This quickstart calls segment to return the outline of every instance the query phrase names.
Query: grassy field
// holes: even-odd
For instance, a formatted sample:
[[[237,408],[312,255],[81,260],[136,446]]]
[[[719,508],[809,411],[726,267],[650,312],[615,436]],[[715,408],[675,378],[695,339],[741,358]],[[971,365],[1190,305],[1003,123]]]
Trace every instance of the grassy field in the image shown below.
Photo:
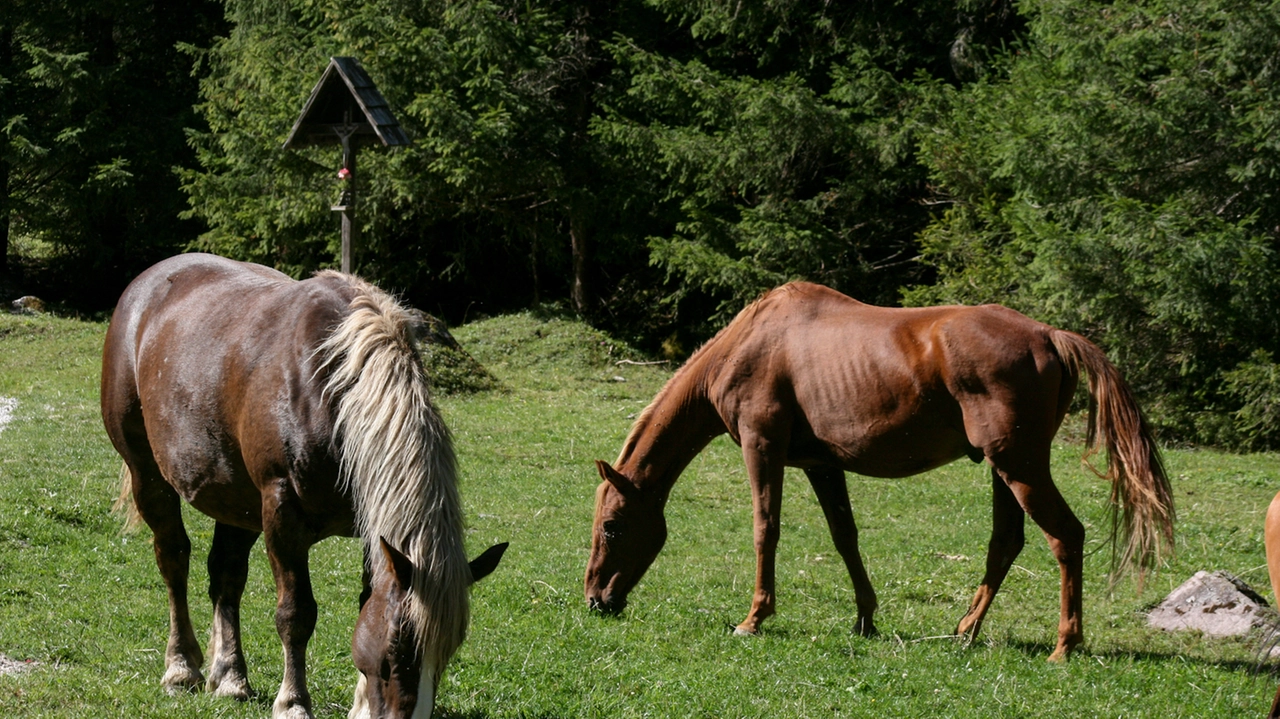
[[[726,717],[749,716],[1145,717],[1262,716],[1275,689],[1275,678],[1250,671],[1255,640],[1219,640],[1147,630],[1143,612],[1198,569],[1229,569],[1269,595],[1260,534],[1264,509],[1280,485],[1280,457],[1179,450],[1166,452],[1179,503],[1178,556],[1139,593],[1131,580],[1107,597],[1103,506],[1108,487],[1080,467],[1080,444],[1065,442],[1054,452],[1055,476],[1099,551],[1085,561],[1085,644],[1066,666],[1048,665],[1058,613],[1058,571],[1040,534],[1029,526],[1027,546],[993,606],[979,642],[967,647],[946,636],[966,609],[980,575],[990,524],[989,476],[967,460],[906,480],[849,479],[864,554],[881,602],[878,638],[854,637],[852,589],[803,474],[789,474],[779,557],[779,612],[756,638],[731,637],[726,628],[746,616],[754,573],[748,489],[738,450],[722,438],[697,459],[674,489],[668,511],[670,540],[620,618],[595,617],[584,607],[581,582],[589,544],[596,458],[614,460],[632,419],[660,387],[670,368],[614,364],[630,352],[576,323],[525,314],[483,321],[457,329],[454,335],[505,385],[505,391],[438,399],[460,452],[472,554],[497,541],[512,542],[502,567],[474,589],[471,633],[449,668],[436,714],[447,717]],[[119,463],[100,426],[97,395],[98,355],[106,325],[65,319],[0,317],[0,397],[17,398],[13,421],[0,432],[0,654],[38,664],[21,674],[0,676],[0,716],[266,717],[280,678],[280,648],[272,620],[274,593],[261,543],[255,551],[243,615],[251,680],[261,697],[244,705],[199,695],[168,697],[159,687],[167,622],[164,594],[146,531],[124,535],[109,506],[117,493]],[[314,548],[312,568],[322,615],[309,651],[310,684],[318,716],[345,717],[355,677],[348,652],[358,596],[359,554],[355,540],[331,539]],[[210,520],[189,514],[193,543],[192,598],[198,633],[208,631],[203,561],[213,529]]]

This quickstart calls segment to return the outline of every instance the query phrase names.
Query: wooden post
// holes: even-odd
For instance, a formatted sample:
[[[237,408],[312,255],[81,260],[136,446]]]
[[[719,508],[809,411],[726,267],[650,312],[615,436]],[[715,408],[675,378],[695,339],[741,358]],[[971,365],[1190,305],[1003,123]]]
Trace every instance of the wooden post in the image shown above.
[[[343,154],[343,167],[348,170],[349,174],[345,181],[349,186],[345,194],[349,193],[349,197],[345,198],[344,206],[341,212],[341,231],[342,237],[341,260],[341,272],[351,274],[353,265],[352,258],[353,248],[358,240],[358,226],[355,221],[356,185],[356,152],[349,134],[345,134],[342,138]]]
[[[341,240],[342,244],[341,251],[341,264],[340,268],[342,273],[350,274],[352,263],[352,245],[354,240],[353,235],[356,231],[354,225],[351,209],[342,210],[341,217]]]
[[[330,209],[341,213],[341,240],[340,263],[342,273],[351,273],[354,268],[353,250],[359,243],[359,229],[355,209],[357,197],[356,154],[361,142],[378,142],[385,146],[394,147],[408,145],[410,141],[395,119],[386,101],[355,58],[349,57],[334,57],[313,90],[284,144],[285,149],[322,145],[341,144],[343,188],[338,201]]]
[[[340,139],[343,152],[342,168],[348,172],[343,180],[345,185],[338,204],[331,208],[341,213],[341,253],[340,268],[343,273],[351,273],[353,266],[353,248],[358,241],[359,228],[355,216],[355,207],[357,198],[356,153],[358,146],[353,140],[353,136],[358,127],[352,120],[352,110],[349,106],[344,115],[344,122],[341,128],[334,128]]]

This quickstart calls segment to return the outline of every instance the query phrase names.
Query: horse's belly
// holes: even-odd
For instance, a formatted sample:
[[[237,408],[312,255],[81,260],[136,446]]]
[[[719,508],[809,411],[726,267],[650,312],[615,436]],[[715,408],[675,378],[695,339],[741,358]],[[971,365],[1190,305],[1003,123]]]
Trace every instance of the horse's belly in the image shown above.
[[[219,466],[221,462],[209,462],[207,458],[185,461],[179,458],[172,458],[168,461],[161,461],[161,468],[166,480],[187,503],[202,513],[220,522],[253,531],[262,531],[262,502],[261,493],[251,479],[228,466]]]
[[[971,449],[963,432],[943,427],[898,427],[886,432],[835,433],[822,437],[814,435],[810,441],[800,441],[796,457],[802,462],[808,460],[810,464],[836,465],[847,471],[866,476],[891,478],[912,476],[942,466],[968,454]]]
[[[844,465],[844,470],[866,476],[888,478],[896,478],[913,476],[947,464],[966,454],[958,451],[949,454],[933,453],[925,455],[901,455],[856,457]]]
[[[250,482],[247,489],[242,485],[236,485],[232,487],[208,487],[206,491],[198,491],[186,500],[196,509],[219,522],[252,531],[261,532],[263,527],[261,495]]]

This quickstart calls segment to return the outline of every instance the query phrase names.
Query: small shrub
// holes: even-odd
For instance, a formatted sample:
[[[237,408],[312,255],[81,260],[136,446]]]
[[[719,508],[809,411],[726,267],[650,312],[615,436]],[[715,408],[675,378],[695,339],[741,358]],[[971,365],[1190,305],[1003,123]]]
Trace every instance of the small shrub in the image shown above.
[[[1246,444],[1256,449],[1270,449],[1280,446],[1280,366],[1275,363],[1270,352],[1259,349],[1233,370],[1224,373],[1225,392],[1241,402],[1241,406],[1235,413],[1238,428],[1244,435]]]

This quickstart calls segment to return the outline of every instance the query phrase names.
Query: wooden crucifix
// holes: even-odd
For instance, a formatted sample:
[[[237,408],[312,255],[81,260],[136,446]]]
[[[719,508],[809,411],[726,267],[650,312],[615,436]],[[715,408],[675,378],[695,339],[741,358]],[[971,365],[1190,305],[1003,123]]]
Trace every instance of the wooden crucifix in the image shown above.
[[[356,154],[360,145],[380,143],[391,147],[407,145],[410,141],[391,112],[388,104],[357,60],[352,57],[332,57],[328,66],[313,90],[284,144],[286,149],[323,145],[340,144],[342,149],[342,165],[337,174],[343,186],[339,199],[330,209],[341,214],[341,271],[352,272],[352,257],[359,230],[355,215],[357,192]]]

